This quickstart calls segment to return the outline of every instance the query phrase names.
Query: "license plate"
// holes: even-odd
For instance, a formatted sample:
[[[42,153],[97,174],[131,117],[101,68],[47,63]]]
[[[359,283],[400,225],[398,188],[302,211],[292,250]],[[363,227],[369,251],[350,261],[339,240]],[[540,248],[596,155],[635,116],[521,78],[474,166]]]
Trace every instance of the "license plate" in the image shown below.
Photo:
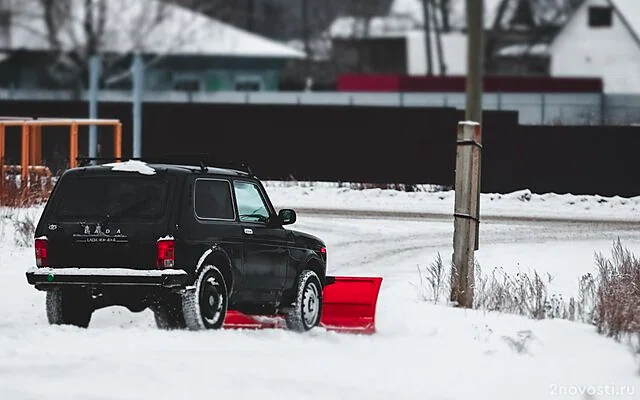
[[[83,225],[82,229],[82,233],[76,233],[72,235],[76,243],[128,243],[128,237],[122,232],[120,228],[113,227],[111,228],[104,228],[99,224],[94,225]]]

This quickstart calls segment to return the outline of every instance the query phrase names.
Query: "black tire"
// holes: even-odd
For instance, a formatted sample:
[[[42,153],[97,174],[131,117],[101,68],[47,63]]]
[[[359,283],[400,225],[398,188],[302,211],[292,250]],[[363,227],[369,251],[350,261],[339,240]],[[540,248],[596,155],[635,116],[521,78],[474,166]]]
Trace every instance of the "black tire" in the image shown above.
[[[218,329],[222,328],[226,315],[228,303],[228,290],[223,275],[217,267],[212,265],[207,265],[201,269],[195,283],[195,287],[188,288],[182,296],[182,310],[187,328],[191,330]]]
[[[305,332],[320,324],[322,312],[322,286],[316,272],[309,270],[305,270],[300,275],[298,279],[295,303],[290,311],[285,317],[286,324],[288,329],[299,332]]]
[[[93,310],[92,299],[84,289],[80,288],[60,288],[46,291],[46,309],[48,322],[52,325],[72,325],[84,328],[87,328],[90,322]]]
[[[186,325],[182,309],[182,298],[178,295],[171,295],[160,300],[160,302],[152,307],[151,308],[154,314],[155,321],[158,328],[168,330],[185,329]]]

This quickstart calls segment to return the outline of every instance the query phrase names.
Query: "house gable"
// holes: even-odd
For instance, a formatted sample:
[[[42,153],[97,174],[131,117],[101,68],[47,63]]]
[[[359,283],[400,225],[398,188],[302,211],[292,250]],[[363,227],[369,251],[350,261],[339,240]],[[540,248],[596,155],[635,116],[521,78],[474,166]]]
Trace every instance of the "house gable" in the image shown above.
[[[604,91],[608,93],[640,93],[640,75],[636,72],[640,63],[640,48],[635,33],[629,29],[628,21],[624,19],[618,9],[608,0],[587,0],[575,13],[563,29],[556,37],[550,47],[552,76],[595,77],[602,77],[604,84]],[[611,25],[594,27],[590,26],[589,16],[591,7],[610,7],[612,11],[611,16]]]
[[[613,6],[615,11],[634,36],[640,47],[640,1],[636,0],[608,0]]]

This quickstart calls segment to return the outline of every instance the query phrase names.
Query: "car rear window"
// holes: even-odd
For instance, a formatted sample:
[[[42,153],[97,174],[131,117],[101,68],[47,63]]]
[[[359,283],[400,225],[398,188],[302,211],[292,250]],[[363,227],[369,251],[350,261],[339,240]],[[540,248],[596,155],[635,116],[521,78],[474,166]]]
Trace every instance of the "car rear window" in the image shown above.
[[[212,219],[235,220],[235,212],[233,206],[229,181],[217,179],[197,179],[195,183],[195,212],[197,217],[203,219]]]
[[[91,176],[79,176],[77,177],[67,177],[60,182],[61,187],[56,191],[57,217],[62,218],[85,218],[115,216],[122,220],[131,219],[157,219],[163,216],[166,207],[170,183],[165,177]]]

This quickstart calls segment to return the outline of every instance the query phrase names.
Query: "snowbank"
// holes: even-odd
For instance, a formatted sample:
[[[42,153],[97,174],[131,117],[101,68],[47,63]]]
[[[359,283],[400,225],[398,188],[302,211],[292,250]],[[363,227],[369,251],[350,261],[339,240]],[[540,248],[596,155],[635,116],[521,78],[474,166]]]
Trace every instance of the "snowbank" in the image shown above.
[[[349,188],[347,183],[344,188],[335,183],[309,182],[294,183],[269,181],[264,184],[274,204],[278,209],[294,205],[299,208],[371,211],[384,211],[418,213],[428,213],[453,215],[455,192],[451,190],[436,192],[408,192],[386,189],[371,189],[359,190]],[[640,222],[640,196],[631,198],[548,193],[544,194],[533,194],[528,189],[506,194],[481,194],[480,205],[481,217],[557,218],[562,219],[628,221]]]

